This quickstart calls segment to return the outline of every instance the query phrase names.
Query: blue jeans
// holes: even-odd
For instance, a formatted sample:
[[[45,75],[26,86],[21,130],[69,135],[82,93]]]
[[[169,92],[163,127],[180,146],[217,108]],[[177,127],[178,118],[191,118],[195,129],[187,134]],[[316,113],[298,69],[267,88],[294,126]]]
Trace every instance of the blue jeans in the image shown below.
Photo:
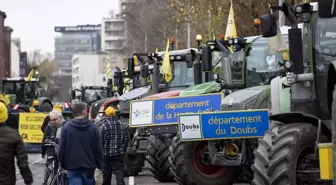
[[[94,173],[94,169],[92,170],[67,170],[68,179],[69,181],[69,185],[95,185]]]

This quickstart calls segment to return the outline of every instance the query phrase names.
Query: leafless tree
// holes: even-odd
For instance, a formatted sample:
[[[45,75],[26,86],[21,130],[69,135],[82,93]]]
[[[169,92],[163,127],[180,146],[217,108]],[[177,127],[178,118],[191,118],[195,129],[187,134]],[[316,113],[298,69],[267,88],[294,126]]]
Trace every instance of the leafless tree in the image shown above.
[[[127,4],[122,11],[122,15],[126,22],[126,31],[127,39],[125,45],[124,52],[128,53],[133,52],[154,52],[156,48],[163,48],[166,40],[174,33],[174,27],[172,19],[172,11],[170,11],[167,3],[163,1],[153,0],[139,0],[139,1],[132,3]]]

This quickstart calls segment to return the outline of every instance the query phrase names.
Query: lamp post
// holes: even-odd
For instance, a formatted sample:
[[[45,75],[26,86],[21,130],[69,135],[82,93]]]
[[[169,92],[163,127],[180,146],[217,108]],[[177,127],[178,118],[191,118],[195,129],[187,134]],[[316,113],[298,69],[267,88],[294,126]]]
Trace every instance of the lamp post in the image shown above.
[[[260,19],[259,18],[255,18],[257,19],[254,19],[254,26],[257,33],[258,36],[259,34],[259,27],[261,23]]]
[[[200,51],[200,44],[202,41],[202,35],[201,34],[197,34],[196,36],[196,40],[198,44],[198,48]]]
[[[175,41],[174,38],[170,38],[169,41],[170,39],[170,46],[171,50],[174,50],[174,45]]]

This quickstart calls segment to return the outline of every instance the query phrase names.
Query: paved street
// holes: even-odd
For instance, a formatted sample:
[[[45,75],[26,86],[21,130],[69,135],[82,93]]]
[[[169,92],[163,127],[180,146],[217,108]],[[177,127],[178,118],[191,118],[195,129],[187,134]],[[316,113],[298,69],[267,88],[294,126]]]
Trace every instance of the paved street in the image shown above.
[[[143,171],[140,175],[133,178],[131,177],[129,178],[125,178],[126,184],[129,185],[177,185],[177,183],[160,183],[152,177],[152,176],[147,166],[143,169]],[[41,185],[43,180],[43,173],[44,161],[40,156],[40,154],[30,154],[28,155],[30,166],[30,167],[34,176],[34,185]],[[24,185],[24,183],[20,174],[19,170],[17,168],[16,176],[17,174],[17,181],[16,185]],[[115,184],[114,182],[113,185]]]

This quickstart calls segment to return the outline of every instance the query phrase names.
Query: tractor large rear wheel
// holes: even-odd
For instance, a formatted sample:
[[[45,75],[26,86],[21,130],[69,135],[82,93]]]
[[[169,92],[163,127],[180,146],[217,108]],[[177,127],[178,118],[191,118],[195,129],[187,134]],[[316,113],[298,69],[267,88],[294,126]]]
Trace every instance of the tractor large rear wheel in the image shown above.
[[[209,163],[209,157],[207,149],[207,141],[196,142],[192,142],[182,143],[178,137],[174,137],[172,145],[170,148],[170,161],[172,166],[171,169],[175,177],[176,182],[177,182],[181,185],[231,185],[238,176],[236,168],[232,167],[214,166]]]
[[[265,136],[261,139],[258,140],[258,147],[254,152],[255,160],[252,169],[254,173],[254,178],[252,182],[253,185],[306,185],[315,184],[317,179],[319,178],[319,173],[313,174],[309,172],[318,170],[319,166],[318,161],[313,158],[315,144],[317,137],[317,128],[310,124],[302,123],[293,123],[286,125],[279,125],[270,130],[265,132]],[[324,135],[320,139],[325,140]]]
[[[150,165],[150,170],[153,174],[154,178],[161,182],[174,182],[174,177],[172,173],[170,171],[170,164],[168,159],[169,155],[169,147],[171,142],[171,138],[170,137],[160,136],[158,136],[163,138],[159,138],[152,135],[149,137],[147,150],[148,156],[148,162]]]

